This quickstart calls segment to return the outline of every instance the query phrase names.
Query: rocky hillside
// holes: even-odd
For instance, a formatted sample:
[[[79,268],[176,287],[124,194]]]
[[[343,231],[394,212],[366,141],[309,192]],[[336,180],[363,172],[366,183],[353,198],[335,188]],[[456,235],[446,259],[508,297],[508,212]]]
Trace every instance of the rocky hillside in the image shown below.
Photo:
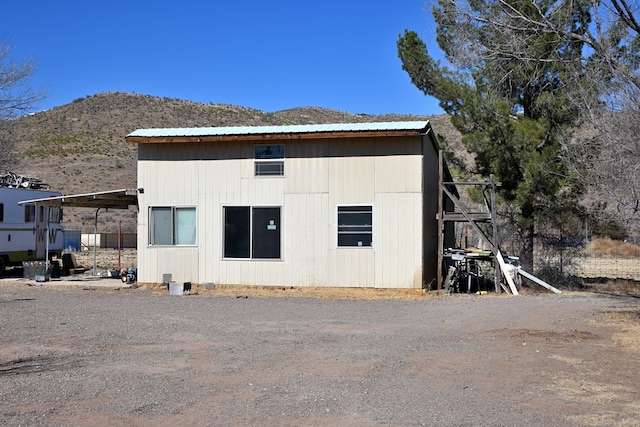
[[[196,103],[183,100],[124,93],[105,93],[78,99],[68,104],[11,121],[7,141],[11,143],[9,160],[2,168],[19,174],[38,177],[63,194],[74,194],[136,187],[136,169],[137,147],[124,141],[126,135],[139,128],[172,127],[279,125],[383,121],[430,120],[437,134],[447,136],[449,142],[458,143],[459,137],[445,116],[430,117],[391,114],[376,116],[350,113],[315,107],[302,107],[270,113],[241,106]],[[99,214],[99,231],[116,231],[120,219],[123,231],[130,232],[135,231],[135,211],[124,212],[104,212]],[[79,228],[86,232],[93,232],[95,210],[90,209],[70,208],[65,211],[65,226]]]

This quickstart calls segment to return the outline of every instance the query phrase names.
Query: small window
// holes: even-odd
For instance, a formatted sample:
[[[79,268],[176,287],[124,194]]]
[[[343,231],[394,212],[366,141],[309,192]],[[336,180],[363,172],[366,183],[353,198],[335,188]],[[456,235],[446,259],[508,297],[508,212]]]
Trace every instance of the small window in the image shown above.
[[[31,204],[29,205],[25,205],[24,214],[24,219],[25,223],[31,223],[35,222],[36,212],[35,205]]]
[[[0,222],[3,222],[4,220],[4,204],[0,203]]]
[[[196,245],[196,207],[150,207],[149,219],[150,223],[149,232],[149,244],[157,246],[166,245]]]
[[[284,176],[284,168],[285,148],[283,144],[279,144],[277,145],[255,145],[254,148],[255,170],[255,176]]]
[[[337,206],[337,243],[338,247],[371,247],[373,244],[373,208],[371,205],[359,206]]]
[[[58,207],[49,207],[49,223],[60,223],[62,220],[62,212],[63,214],[62,208]]]

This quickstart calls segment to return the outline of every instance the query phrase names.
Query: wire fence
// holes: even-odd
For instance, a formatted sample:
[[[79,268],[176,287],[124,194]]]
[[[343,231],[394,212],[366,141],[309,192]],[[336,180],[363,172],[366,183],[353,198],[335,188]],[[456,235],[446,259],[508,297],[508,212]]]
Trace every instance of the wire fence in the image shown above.
[[[597,278],[608,279],[625,279],[629,280],[640,281],[640,257],[633,258],[611,257],[597,257],[589,256],[574,260],[574,263],[566,270],[570,273],[578,277],[593,279]]]

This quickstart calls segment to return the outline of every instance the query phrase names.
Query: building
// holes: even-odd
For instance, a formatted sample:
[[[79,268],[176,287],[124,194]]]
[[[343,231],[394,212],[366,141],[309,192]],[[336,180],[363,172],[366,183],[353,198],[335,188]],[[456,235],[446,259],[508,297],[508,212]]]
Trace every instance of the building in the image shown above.
[[[439,167],[437,140],[428,121],[409,122],[167,129],[140,129],[126,136],[127,143],[138,143],[138,283],[161,284],[170,274],[171,280],[199,284],[210,283],[231,285],[367,287],[384,288],[420,288],[432,285],[437,277],[437,226]]]

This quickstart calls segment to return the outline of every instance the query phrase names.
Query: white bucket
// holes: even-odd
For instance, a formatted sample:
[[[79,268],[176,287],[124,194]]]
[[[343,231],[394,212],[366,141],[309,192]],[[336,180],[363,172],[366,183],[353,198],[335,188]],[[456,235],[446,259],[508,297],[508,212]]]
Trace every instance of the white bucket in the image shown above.
[[[170,295],[183,295],[184,289],[184,285],[182,282],[178,282],[170,281],[169,283],[169,287]]]

